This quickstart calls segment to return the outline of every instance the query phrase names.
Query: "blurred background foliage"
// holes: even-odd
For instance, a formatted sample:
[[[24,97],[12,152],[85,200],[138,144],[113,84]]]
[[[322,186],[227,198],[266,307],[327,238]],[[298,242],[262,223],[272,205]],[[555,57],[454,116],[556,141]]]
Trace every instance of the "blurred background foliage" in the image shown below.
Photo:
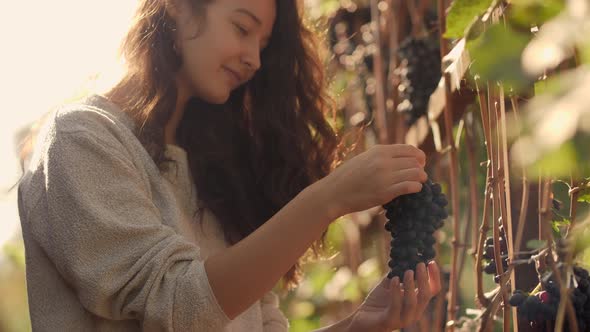
[[[468,79],[474,85],[483,82],[496,82],[504,87],[507,95],[528,96],[520,121],[509,121],[514,167],[526,166],[532,176],[551,174],[554,179],[553,190],[555,198],[569,206],[570,174],[582,179],[578,215],[580,221],[570,234],[576,241],[579,262],[588,267],[590,258],[587,248],[590,244],[588,213],[590,200],[589,140],[590,130],[590,105],[586,99],[590,88],[590,38],[590,13],[588,2],[583,0],[512,0],[502,23],[489,28],[483,28],[478,18],[496,4],[498,0],[454,0],[445,14],[447,18],[446,37],[452,45],[466,37],[472,62]],[[281,296],[281,308],[289,318],[292,332],[308,331],[334,323],[348,315],[387,272],[389,234],[384,231],[382,213],[378,208],[341,217],[329,229],[324,257],[311,261],[304,266],[305,276],[299,288]],[[313,24],[326,33],[326,42],[331,54],[326,64],[333,81],[331,88],[338,110],[332,124],[344,134],[352,155],[376,143],[378,134],[374,128],[375,89],[374,60],[376,23],[371,19],[370,0],[305,0],[306,10]],[[30,331],[26,294],[24,249],[21,236],[17,235],[0,249],[0,331]],[[474,124],[475,131],[469,138],[459,125],[454,128],[459,148],[459,188],[467,188],[470,182],[468,159],[464,145],[474,144],[478,165],[487,160],[478,104],[474,101],[467,109],[464,120]],[[469,320],[479,313],[474,298],[475,286],[473,260],[469,255],[463,261],[459,281],[459,315],[462,319],[464,331],[471,331]],[[445,279],[449,277],[452,230],[449,222],[438,233],[437,257]],[[451,212],[460,216],[461,234],[471,231],[466,227],[479,227],[479,220],[467,224],[470,202],[468,190],[460,190],[460,210]],[[447,161],[440,159],[437,166],[431,165],[427,172],[448,192]],[[444,294],[433,301],[424,318],[431,321],[436,306],[447,307]],[[486,181],[484,168],[480,166],[476,175],[477,193],[483,193]],[[568,224],[567,216],[557,215],[553,222],[557,233]],[[492,277],[484,275],[484,289],[490,290],[496,287]],[[436,0],[430,3],[432,25],[436,26]],[[380,12],[386,12],[391,1],[376,1]],[[383,48],[386,61],[396,55]],[[347,26],[337,25],[335,21],[346,21]],[[412,326],[408,331],[420,329]],[[464,244],[470,246],[469,239]]]

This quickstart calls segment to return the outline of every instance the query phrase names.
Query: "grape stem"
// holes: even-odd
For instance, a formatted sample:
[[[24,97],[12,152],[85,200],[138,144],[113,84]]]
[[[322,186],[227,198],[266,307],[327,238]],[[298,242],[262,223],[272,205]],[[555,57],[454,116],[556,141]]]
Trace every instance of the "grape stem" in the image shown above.
[[[540,282],[539,282],[535,288],[530,292],[530,295],[533,296],[540,292],[542,288],[542,286]]]

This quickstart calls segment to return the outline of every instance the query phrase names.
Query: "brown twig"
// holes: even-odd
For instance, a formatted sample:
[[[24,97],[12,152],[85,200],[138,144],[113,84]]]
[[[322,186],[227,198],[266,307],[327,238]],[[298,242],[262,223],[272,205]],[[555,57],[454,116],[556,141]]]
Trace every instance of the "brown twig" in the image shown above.
[[[433,325],[436,329],[436,332],[440,330],[441,326],[443,326],[443,321],[445,294],[442,292],[437,295],[435,302],[434,318]]]
[[[491,331],[491,327],[490,325],[496,312],[498,309],[500,303],[500,299],[502,299],[502,294],[501,290],[506,284],[508,280],[508,276],[513,272],[514,265],[509,265],[508,269],[506,274],[500,276],[500,285],[497,289],[497,293],[494,296],[491,302],[491,305],[487,307],[482,316],[480,317],[481,321],[480,332],[485,331]]]
[[[458,245],[458,241],[457,237],[459,233],[459,203],[457,175],[458,169],[457,151],[456,150],[452,133],[453,110],[451,98],[451,78],[449,73],[445,73],[445,93],[446,103],[444,113],[444,117],[447,145],[451,149],[449,154],[450,158],[450,186],[451,196],[452,214],[453,230],[451,268],[448,311],[449,313],[449,321],[453,322],[449,327],[450,332],[454,330],[454,323],[457,311],[457,299],[458,271],[457,267]]]
[[[501,256],[500,231],[500,222],[504,223],[505,215],[503,200],[504,199],[502,184],[503,179],[501,162],[502,158],[500,133],[498,121],[498,102],[495,88],[492,84],[488,84],[489,104],[489,109],[495,111],[489,113],[489,131],[494,136],[490,141],[490,149],[492,153],[491,164],[493,184],[493,195],[492,208],[493,228],[494,258],[497,275],[504,275],[503,260]],[[500,287],[500,291],[504,303],[508,303],[508,294],[504,287]],[[507,312],[509,311],[503,310],[504,322],[508,321]]]
[[[438,19],[439,27],[440,41],[440,45],[441,59],[448,54],[449,50],[448,41],[443,37],[446,30],[446,18],[445,14],[446,10],[446,5],[444,0],[437,0],[438,14],[439,12]]]
[[[569,295],[569,285],[570,275],[569,271],[572,263],[566,261],[563,270],[563,277],[557,268],[552,254],[550,242],[547,242],[549,250],[549,254],[547,256],[552,273],[560,287],[561,298],[558,309],[555,326],[555,331],[562,331],[565,314],[567,313],[570,330],[574,332],[578,332],[577,320],[574,308]],[[546,179],[542,183],[542,192],[539,209],[540,221],[545,224],[549,224],[551,220],[551,211],[549,207],[550,198],[552,194],[551,187],[551,179]],[[547,233],[542,236],[548,241],[552,238],[549,227],[542,227],[543,231]]]
[[[458,270],[457,274],[459,277],[462,276],[465,263],[467,256],[467,254],[470,250],[468,242],[470,233],[470,224],[471,224],[469,216],[465,216],[460,219],[465,221],[465,227],[463,230],[463,235],[462,242],[458,244],[458,247],[461,248],[460,253],[458,259],[459,261],[458,266]]]
[[[445,301],[447,292],[448,291],[444,289],[445,285],[446,278],[443,278],[443,290],[436,296],[434,310],[434,317],[433,326],[436,327],[436,331],[440,331],[442,326],[444,326],[443,322],[445,311]],[[434,162],[434,168],[433,172],[434,174],[434,178],[439,178],[442,171],[440,162]],[[435,244],[435,251],[437,254],[435,258],[436,261],[439,266],[442,266],[440,260],[440,244],[438,240]],[[438,155],[437,159],[441,157]]]
[[[542,209],[541,210],[543,197],[542,193],[543,193],[542,179],[541,175],[538,175],[538,179],[537,183],[538,189],[537,188],[538,196],[537,200],[538,212],[537,211],[538,219],[538,234],[539,240],[543,241],[545,237],[545,229],[543,220]],[[539,260],[537,269],[539,276],[539,280],[541,277],[541,271],[546,270],[546,264],[545,260]]]
[[[480,305],[486,307],[489,305],[489,301],[485,296],[483,290],[482,269],[483,249],[486,236],[489,229],[488,210],[490,206],[492,189],[491,182],[491,163],[490,165],[491,153],[488,143],[490,140],[489,127],[488,123],[489,121],[485,94],[479,90],[479,87],[476,81],[476,88],[479,99],[480,109],[482,120],[487,157],[486,176],[486,180],[483,211],[476,257],[476,273],[477,299]]]
[[[517,226],[516,236],[513,242],[513,252],[509,255],[511,264],[516,259],[515,255],[520,252],[520,248],[522,241],[528,208],[529,196],[529,189],[526,168],[523,164],[521,167],[522,187],[522,194],[519,218]],[[518,102],[514,96],[511,99],[512,108],[517,125],[520,126],[519,111]],[[513,329],[517,332],[519,323],[518,321],[517,308],[513,306],[512,313],[515,318],[513,321]],[[516,280],[516,275],[514,269],[511,278],[513,287],[517,287]],[[511,226],[509,230],[513,230]]]
[[[398,41],[399,35],[399,14],[401,5],[399,0],[388,0],[388,5],[390,9],[385,14],[386,25],[389,31],[389,59],[387,79],[386,92],[387,96],[391,99],[393,103],[392,108],[397,107],[398,97],[396,92],[398,88],[399,82],[395,74],[398,63],[397,53],[399,45]]]
[[[485,95],[478,90],[482,115],[482,121],[484,132],[486,139],[486,149],[488,157],[488,181],[486,185],[486,193],[492,192],[492,217],[494,225],[493,229],[494,247],[494,258],[498,275],[500,275],[500,285],[498,294],[487,308],[490,315],[493,316],[497,310],[502,298],[503,303],[507,303],[508,297],[506,281],[513,270],[512,264],[504,274],[499,239],[499,223],[501,219],[504,222],[510,218],[506,211],[507,208],[505,204],[506,196],[502,193],[510,188],[506,183],[504,170],[507,166],[507,145],[502,121],[505,115],[505,111],[500,107],[495,107],[499,104],[497,104],[493,87],[488,85],[488,102],[485,101]],[[476,257],[478,285],[478,300],[481,296],[482,291],[481,272],[481,266],[483,243],[486,232],[481,232],[478,247],[478,252]],[[510,318],[509,311],[503,309],[504,315],[503,321],[505,331],[509,330]],[[492,320],[487,319],[482,323],[482,327],[486,332],[490,327],[489,325]],[[484,213],[487,214],[487,207],[489,203],[486,197],[484,208]],[[487,111],[493,107],[497,111],[493,113]],[[484,218],[482,225],[482,230],[487,224]],[[505,232],[507,226],[504,224]],[[508,255],[514,254],[509,252]],[[497,141],[495,145],[493,141]]]
[[[483,270],[482,266],[484,245],[487,234],[489,230],[489,226],[488,209],[490,208],[491,200],[491,193],[492,191],[489,179],[491,178],[491,170],[488,162],[487,171],[487,181],[485,189],[485,194],[483,210],[482,221],[479,233],[479,237],[476,255],[475,268],[476,266],[476,290],[477,288],[476,299],[480,306],[487,307],[490,303],[488,298],[485,295],[483,289]]]
[[[427,35],[428,32],[423,19],[425,7],[421,4],[418,8],[413,0],[407,0],[406,2],[412,24],[412,35],[419,38]]]
[[[474,226],[478,217],[479,207],[477,193],[477,170],[476,153],[474,127],[473,116],[467,124],[465,132],[466,134],[466,148],[469,166],[468,168],[469,178],[470,214],[469,223],[472,227],[471,254],[475,261],[477,249],[478,229]]]
[[[528,208],[528,183],[525,166],[524,165],[521,167],[522,181],[522,188],[523,190],[522,195],[521,206],[518,224],[517,229],[516,238],[514,242],[514,247],[513,254],[510,259],[514,259],[514,253],[520,252],[520,245],[521,245],[526,217],[526,212]],[[511,101],[517,124],[520,124],[518,105],[518,103],[515,97],[511,97]]]
[[[495,125],[497,140],[497,160],[498,178],[497,185],[499,196],[499,203],[502,226],[504,230],[504,238],[509,258],[511,246],[509,235],[511,230],[507,225],[511,225],[511,221],[507,220],[512,217],[508,211],[510,195],[510,190],[508,178],[509,174],[507,155],[507,142],[505,128],[504,92],[502,87],[498,86],[498,93],[495,105]],[[507,289],[501,283],[501,291],[503,294],[503,322],[505,331],[510,330],[510,310],[506,310],[509,297],[509,289]],[[500,256],[500,261],[497,261],[497,271],[498,275],[504,275],[502,258]]]
[[[472,227],[475,229],[474,223],[475,223],[474,219],[470,217],[473,215],[473,208],[471,208],[468,215],[462,216],[461,220],[464,220],[463,224],[465,225],[463,230],[462,239],[460,244],[461,250],[458,259],[459,259],[457,276],[462,276],[466,259],[468,253],[474,254],[471,250],[468,245],[470,236],[470,231]],[[461,127],[464,127],[465,119],[463,118],[459,123],[460,128],[457,132],[455,143],[455,147],[457,150],[460,149],[460,143],[463,137]],[[471,179],[469,187],[471,193],[472,182],[476,181],[476,177],[472,178]],[[470,198],[475,197],[475,201],[477,201],[476,192],[476,188],[474,194]],[[469,139],[466,134],[466,141],[469,142]],[[475,211],[475,216],[477,219],[477,211]],[[470,203],[474,203],[471,200]],[[475,160],[472,162],[475,163]]]
[[[579,184],[579,182],[573,174],[571,174],[570,177],[570,188],[572,188],[573,189],[569,191],[570,199],[570,208],[569,210],[570,224],[568,227],[568,232],[569,234],[569,229],[571,229],[574,225],[577,212],[577,202],[579,194],[579,190],[573,190],[574,188],[578,188]]]
[[[378,0],[371,0],[371,17],[376,26],[374,33],[375,43],[376,44],[374,56],[374,72],[376,84],[375,97],[376,110],[375,123],[378,135],[378,141],[382,144],[389,144],[389,138],[386,120],[386,106],[384,88],[383,60],[381,52],[380,22],[380,18],[378,6]]]
[[[560,286],[560,294],[561,294],[555,326],[555,332],[561,332],[563,327],[565,313],[567,313],[569,326],[572,332],[579,332],[575,310],[571,301],[570,297],[569,286],[567,282],[570,278],[569,272],[567,271],[570,266],[566,265],[564,273],[566,277],[565,280],[562,277],[556,266],[553,256],[550,253],[548,256],[549,264],[552,270],[552,272]]]

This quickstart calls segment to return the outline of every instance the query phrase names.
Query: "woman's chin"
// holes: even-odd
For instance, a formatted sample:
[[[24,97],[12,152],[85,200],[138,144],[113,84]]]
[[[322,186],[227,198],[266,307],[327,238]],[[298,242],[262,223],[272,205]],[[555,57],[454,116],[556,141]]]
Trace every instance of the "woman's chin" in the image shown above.
[[[223,104],[227,102],[230,96],[231,91],[227,90],[222,91],[220,90],[221,91],[216,91],[209,93],[205,96],[202,97],[203,100],[211,104]]]

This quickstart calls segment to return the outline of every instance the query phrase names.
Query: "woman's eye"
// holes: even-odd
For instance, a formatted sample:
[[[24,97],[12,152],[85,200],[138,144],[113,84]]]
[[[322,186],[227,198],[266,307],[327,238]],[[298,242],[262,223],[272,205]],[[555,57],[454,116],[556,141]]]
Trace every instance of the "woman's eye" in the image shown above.
[[[238,24],[234,24],[234,25],[238,31],[238,32],[244,36],[247,36],[248,35],[248,31],[245,28]]]

